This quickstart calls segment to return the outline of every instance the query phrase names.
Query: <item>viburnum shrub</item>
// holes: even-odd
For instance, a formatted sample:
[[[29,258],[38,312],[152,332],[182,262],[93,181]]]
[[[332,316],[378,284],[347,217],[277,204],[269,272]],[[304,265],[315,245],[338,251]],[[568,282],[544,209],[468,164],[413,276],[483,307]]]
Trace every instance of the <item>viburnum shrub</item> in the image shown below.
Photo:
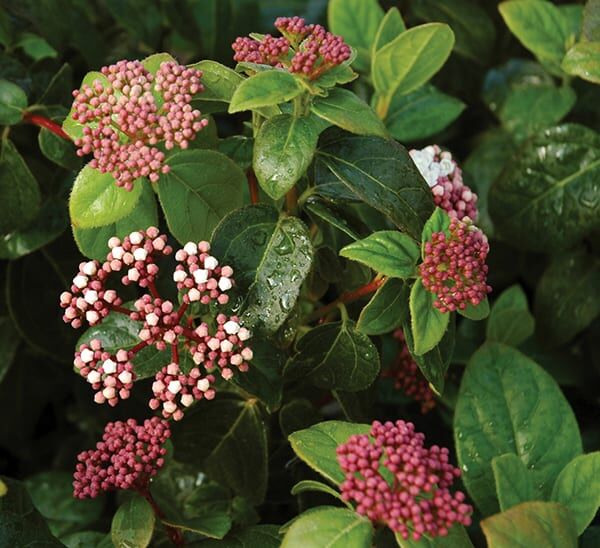
[[[266,548],[374,547],[431,548],[597,546],[600,454],[598,415],[600,264],[596,234],[600,233],[600,106],[594,99],[600,76],[600,3],[571,4],[546,0],[380,2],[376,0],[268,1],[13,2],[0,12],[0,261],[4,297],[0,301],[0,484],[0,546],[242,546]]]

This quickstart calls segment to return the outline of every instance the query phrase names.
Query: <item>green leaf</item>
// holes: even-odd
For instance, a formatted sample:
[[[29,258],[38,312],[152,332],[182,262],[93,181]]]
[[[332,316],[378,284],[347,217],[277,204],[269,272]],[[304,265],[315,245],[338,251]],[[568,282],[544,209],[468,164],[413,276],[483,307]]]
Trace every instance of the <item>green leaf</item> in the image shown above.
[[[202,542],[202,548],[279,548],[281,544],[281,540],[279,534],[279,526],[269,525],[262,524],[236,530],[227,535],[224,539],[220,541],[208,539]]]
[[[529,547],[560,548],[577,548],[577,537],[573,516],[568,509],[559,504],[550,502],[526,502],[482,521],[481,526],[485,535],[489,548],[513,548],[517,546]]]
[[[498,511],[491,460],[495,457],[509,453],[516,454],[528,469],[536,486],[544,497],[548,497],[558,474],[569,461],[582,452],[579,430],[572,410],[553,378],[534,362],[513,348],[497,343],[486,343],[472,356],[462,380],[454,417],[454,432],[458,458],[464,483],[469,493],[483,514],[488,515]]]
[[[568,50],[562,62],[561,67],[566,73],[597,84],[600,83],[600,41],[582,42],[576,44]]]
[[[518,285],[513,285],[502,293],[494,303],[487,324],[487,329],[486,336],[488,340],[504,343],[516,347],[527,339],[533,334],[535,327],[535,321],[529,310],[527,298],[522,288]]]
[[[498,8],[507,26],[523,45],[528,49],[555,74],[560,75],[560,63],[566,51],[566,45],[569,35],[565,14],[553,3],[543,0],[512,0],[500,3]]]
[[[158,225],[158,215],[155,195],[150,186],[144,183],[139,201],[133,211],[128,215],[111,224],[90,229],[73,227],[73,236],[81,253],[89,258],[104,261],[109,250],[108,241],[111,237],[116,236],[122,238],[134,231],[145,230],[150,227]]]
[[[75,107],[72,107],[69,113],[63,122],[62,128],[73,141],[83,136],[83,130],[84,126],[72,118],[73,108]],[[97,81],[106,87],[109,83],[105,75],[100,72],[92,71],[87,73],[83,79],[80,88],[80,91],[84,84],[91,86]]]
[[[183,532],[191,533],[199,536],[203,538],[207,537],[214,539],[223,539],[232,527],[232,519],[228,514],[221,512],[209,513],[205,515],[193,518],[172,520],[163,520],[163,524],[179,529]]]
[[[156,75],[162,63],[167,62],[177,62],[169,53],[161,52],[163,53],[156,53],[149,56],[142,60],[142,64],[146,70],[150,72],[152,75]]]
[[[592,130],[576,124],[567,124],[549,129],[527,141],[513,158],[501,177],[492,186],[489,197],[489,207],[497,236],[521,249],[551,252],[572,246],[593,230],[600,227],[600,202],[597,198],[597,180],[600,174],[600,136]]]
[[[471,319],[476,321],[484,319],[488,316],[490,311],[489,302],[487,297],[476,306],[470,303],[467,304],[466,308],[462,310],[458,308],[457,312],[464,317]]]
[[[409,301],[411,321],[411,330],[414,343],[414,352],[417,356],[422,355],[431,350],[438,344],[443,337],[448,326],[450,315],[449,313],[441,313],[433,304],[437,297],[432,293],[425,289],[419,277],[415,282],[411,289]]]
[[[31,58],[35,61],[39,61],[46,58],[57,58],[58,52],[43,38],[35,34],[28,32],[24,32],[20,36],[15,46],[20,48]]]
[[[345,443],[353,434],[367,434],[370,430],[370,425],[350,423],[341,421],[326,421],[293,433],[288,438],[292,448],[298,457],[314,470],[336,486],[344,480],[344,474],[337,461],[336,449],[340,444]]]
[[[424,225],[421,237],[421,251],[423,259],[424,257],[424,250],[425,244],[431,240],[433,233],[442,232],[447,232],[450,225],[450,218],[446,211],[441,208],[437,207],[435,209]]]
[[[384,120],[387,130],[392,134],[394,138],[402,142],[412,142],[430,137],[440,132],[460,116],[466,106],[463,102],[440,91],[432,85],[427,84],[408,94],[396,94],[392,97],[388,112]]]
[[[375,53],[394,39],[407,29],[401,15],[397,7],[391,7],[386,13],[382,19],[373,42],[371,54],[372,58],[374,57]]]
[[[341,35],[348,44],[357,51],[357,57],[355,63],[357,70],[368,73],[370,62],[370,51],[384,14],[377,0],[331,0],[328,5],[328,28],[334,34]]]
[[[197,101],[220,102],[229,103],[236,89],[244,79],[241,75],[230,68],[212,60],[204,60],[189,66],[204,72],[201,81],[205,88],[203,92],[194,98],[193,102]]]
[[[294,548],[300,546],[304,548],[342,548],[371,546],[373,534],[373,529],[370,521],[352,510],[325,506],[301,515],[294,521],[286,533],[280,548]]]
[[[112,546],[112,542],[108,536],[104,533],[100,533],[95,531],[84,531],[69,534],[61,537],[61,542],[68,548],[101,548],[107,545],[103,543],[107,538],[108,546]]]
[[[399,533],[395,535],[396,541],[401,548],[474,548],[464,527],[458,524],[454,524],[449,530],[448,534],[445,536],[431,537],[423,536],[418,542],[411,539],[403,539]]]
[[[243,201],[242,189],[245,182],[245,175],[234,162],[221,153],[211,150],[187,150],[174,154],[169,160],[170,171],[162,176],[157,186],[159,199],[165,214],[169,231],[181,242],[207,240],[217,224],[228,213],[242,205]]]
[[[593,520],[600,506],[600,451],[579,456],[568,463],[558,476],[554,485],[551,496],[551,500],[562,504],[570,510],[575,519],[577,534],[581,535]]]
[[[286,102],[292,99],[302,93],[302,88],[293,76],[288,72],[275,69],[258,73],[244,80],[236,89],[231,99],[229,107],[229,113],[233,113],[248,110],[255,110],[262,107],[271,106]]]
[[[377,52],[373,61],[372,76],[375,89],[379,96],[377,111],[380,116],[386,117],[392,97],[396,94],[406,94],[415,90],[430,80],[432,76],[440,70],[450,54],[454,43],[454,35],[451,29],[447,25],[439,23],[431,23],[411,28],[404,32]]]
[[[262,124],[255,141],[253,157],[253,165],[255,173],[262,189],[272,198],[276,200],[284,196],[298,181],[305,173],[311,162],[316,147],[318,135],[312,126],[306,118],[296,118],[288,114],[282,114],[273,117]]]
[[[1,142],[0,155],[0,235],[8,234],[13,231],[25,228],[36,216],[40,209],[41,196],[38,183],[20,154],[14,145],[10,140],[6,139]]]
[[[367,103],[366,103],[355,94],[348,90],[340,88],[333,88],[326,97],[317,97],[313,102],[311,109],[316,115],[332,124],[350,132],[360,135],[374,135],[386,137],[387,133],[384,125]]]
[[[0,316],[0,381],[1,383],[12,364],[16,355],[17,349],[21,341],[19,335],[10,318],[2,316]]]
[[[379,335],[391,332],[402,324],[407,313],[407,305],[409,293],[409,288],[405,283],[397,279],[392,278],[387,280],[377,291],[366,306],[362,309],[356,326],[358,330],[368,335]]]
[[[496,487],[496,491],[500,509],[504,511],[521,503],[541,499],[542,495],[534,484],[533,476],[519,457],[513,453],[506,453],[506,454],[494,457],[491,462],[492,469]]]
[[[340,500],[341,500],[341,496],[339,492],[327,485],[321,482],[313,480],[302,480],[292,487],[291,494],[295,496],[305,492],[321,492],[332,496]]]
[[[72,143],[65,139],[58,136],[45,128],[41,128],[38,137],[38,141],[41,152],[50,160],[60,166],[72,171],[78,171],[81,167],[81,159],[76,155],[75,148]]]
[[[243,321],[254,329],[271,333],[279,329],[294,307],[302,284],[310,269],[313,256],[312,244],[306,227],[298,218],[281,215],[272,207],[264,205],[253,205],[236,210],[223,219],[213,234],[212,243],[212,250],[222,263],[231,265],[235,272],[236,284],[245,298],[242,315]]]
[[[341,208],[337,208],[334,203],[320,199],[315,196],[310,196],[303,206],[309,213],[328,223],[354,240],[359,240],[361,236],[358,232],[361,227],[354,227],[353,219],[343,215],[348,212]]]
[[[0,79],[0,125],[13,125],[19,123],[23,116],[23,112],[27,107],[28,103],[26,94],[19,86],[7,80]]]
[[[494,45],[496,33],[494,23],[484,8],[476,3],[468,0],[417,0],[412,7],[414,14],[422,20],[429,22],[436,21],[448,24],[452,29],[456,37],[454,49],[456,53],[478,63],[483,64],[489,60]]]
[[[140,548],[144,548],[149,545],[153,534],[155,523],[155,516],[152,508],[146,500],[138,495],[134,495],[120,506],[113,518],[111,526],[111,537],[115,548],[127,548],[131,547]]]
[[[316,182],[339,182],[361,200],[384,214],[402,231],[415,238],[419,238],[424,224],[433,211],[434,206],[431,191],[422,177],[405,149],[394,141],[372,136],[355,136],[328,130],[316,155]]]
[[[151,3],[149,4],[142,0],[130,0],[126,3],[119,0],[106,0],[106,7],[118,24],[126,30],[129,35],[146,44],[153,50],[158,44],[162,19],[160,8],[156,5]]]
[[[185,420],[173,427],[173,442],[177,450],[177,459],[182,462],[202,467],[210,479],[230,488],[236,493],[247,498],[254,504],[259,504],[264,500],[268,476],[267,431],[256,400],[226,399],[222,398],[209,402],[201,401],[186,413]]]
[[[600,40],[600,0],[587,0],[583,12],[582,29],[582,33],[586,40],[593,41]]]
[[[409,236],[397,231],[379,231],[373,233],[366,238],[349,244],[340,250],[340,255],[347,258],[361,263],[386,276],[404,279],[414,277],[416,273],[416,264],[420,254],[419,245]]]
[[[290,401],[282,406],[279,415],[279,425],[284,436],[288,436],[292,433],[318,423],[321,419],[320,415],[309,400],[297,398]]]
[[[284,375],[292,380],[306,377],[319,388],[340,390],[352,392],[364,389],[374,382],[379,372],[380,364],[377,349],[367,335],[356,330],[355,322],[345,318],[339,322],[332,322],[318,326],[310,330],[296,343],[295,353],[285,366]]]
[[[252,166],[253,145],[254,143],[252,138],[237,135],[233,135],[224,139],[219,139],[218,150],[234,161],[241,169],[245,171]]]
[[[137,206],[142,190],[142,186],[149,183],[142,179],[136,181],[132,190],[128,191],[116,185],[113,176],[109,173],[102,173],[87,164],[79,173],[75,180],[69,201],[69,210],[72,224],[79,228],[94,228],[112,223],[128,215]]]

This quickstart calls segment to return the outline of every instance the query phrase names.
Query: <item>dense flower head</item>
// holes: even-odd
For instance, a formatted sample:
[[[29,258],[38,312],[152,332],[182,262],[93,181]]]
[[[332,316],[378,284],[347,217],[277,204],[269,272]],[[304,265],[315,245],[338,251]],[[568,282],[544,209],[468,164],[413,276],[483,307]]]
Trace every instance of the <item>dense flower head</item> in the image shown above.
[[[128,399],[136,377],[132,364],[129,359],[129,354],[125,349],[120,349],[113,355],[103,349],[101,341],[93,338],[89,343],[80,345],[79,350],[75,354],[74,365],[96,392],[94,398],[95,403],[102,403],[107,402],[112,406],[116,405],[120,399]]]
[[[183,332],[183,327],[179,323],[179,315],[171,301],[145,294],[134,302],[135,311],[131,312],[130,319],[143,322],[143,326],[138,335],[140,339],[148,344],[154,344],[158,350],[165,350],[168,344],[174,344],[178,336]]]
[[[436,205],[445,210],[451,217],[455,217],[461,220],[468,216],[472,221],[477,221],[477,195],[463,182],[462,171],[453,158],[449,151],[442,151],[438,145],[430,145],[421,150],[412,149],[409,153],[412,159],[431,189]]]
[[[351,49],[344,41],[342,37],[334,35],[320,25],[307,25],[303,19],[298,17],[279,17],[275,22],[275,27],[285,36],[281,37],[274,37],[268,34],[259,40],[247,37],[238,37],[232,45],[235,61],[265,64],[288,70],[293,73],[302,74],[312,81],[328,70],[348,60],[351,55]]]
[[[193,95],[204,90],[200,81],[201,71],[166,61],[161,64],[155,76],[148,71],[140,61],[123,60],[100,69],[103,76],[73,92],[72,119],[83,125],[82,136],[74,141],[80,156],[93,154],[90,166],[104,173],[112,174],[118,186],[131,190],[136,179],[146,177],[155,183],[161,174],[169,172],[169,167],[164,163],[165,155],[156,145],[163,141],[167,150],[177,146],[185,150],[198,132],[209,123],[206,119],[200,119],[201,112],[192,108],[191,103]],[[162,105],[157,102],[154,93],[162,94]]]
[[[393,380],[397,389],[401,390],[409,397],[420,403],[422,413],[426,413],[432,409],[436,405],[434,394],[425,378],[411,354],[406,343],[402,330],[398,329],[393,333],[394,338],[400,342],[400,350],[388,373]]]
[[[78,455],[73,484],[75,498],[94,498],[103,492],[119,489],[145,489],[149,481],[164,464],[164,456],[167,450],[162,446],[170,436],[170,428],[167,421],[154,417],[138,425],[136,419],[129,419],[125,422],[120,421],[110,422],[106,425],[101,441],[96,444],[96,448],[84,451]]]
[[[461,471],[449,463],[449,450],[435,445],[428,448],[424,447],[425,435],[416,432],[412,423],[399,420],[394,423],[390,422],[382,423],[374,421],[369,434],[354,435],[337,448],[338,463],[345,474],[345,479],[340,486],[343,500],[355,502],[357,512],[374,522],[384,524],[404,538],[418,540],[424,535],[432,537],[447,535],[452,524],[459,523],[468,526],[471,522],[472,507],[465,503],[465,495],[459,491],[451,493],[450,488]]]
[[[488,269],[486,262],[489,246],[486,236],[468,218],[465,222],[452,218],[447,232],[435,232],[424,246],[424,261],[418,266],[424,288],[436,295],[434,305],[442,312],[463,310],[470,304],[476,307],[492,289],[486,282]]]

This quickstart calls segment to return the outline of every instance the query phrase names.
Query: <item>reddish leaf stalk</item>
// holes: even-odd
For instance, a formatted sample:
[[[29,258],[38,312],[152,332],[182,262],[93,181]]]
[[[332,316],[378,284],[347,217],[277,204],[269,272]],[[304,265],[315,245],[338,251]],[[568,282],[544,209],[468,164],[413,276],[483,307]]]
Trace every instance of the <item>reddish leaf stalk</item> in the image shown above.
[[[49,119],[43,116],[30,113],[25,113],[23,120],[24,122],[32,124],[47,129],[56,135],[66,140],[72,140],[64,131],[60,125]]]
[[[184,540],[181,531],[165,523],[164,524],[165,515],[153,497],[147,485],[138,489],[139,494],[145,498],[152,508],[157,518],[162,521],[164,527],[168,537],[175,546],[184,546]]]
[[[153,298],[161,298],[159,293],[153,281],[148,283],[148,288]]]
[[[259,203],[259,191],[256,176],[252,168],[248,169],[246,174],[247,178],[249,191],[250,195],[251,204],[255,204]]]

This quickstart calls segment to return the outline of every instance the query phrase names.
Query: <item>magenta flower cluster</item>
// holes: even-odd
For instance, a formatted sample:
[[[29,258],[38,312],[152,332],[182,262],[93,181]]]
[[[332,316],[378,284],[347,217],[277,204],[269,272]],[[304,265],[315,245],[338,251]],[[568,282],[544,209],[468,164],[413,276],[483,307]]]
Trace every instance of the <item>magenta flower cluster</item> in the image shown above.
[[[344,41],[342,37],[332,34],[320,25],[307,25],[303,19],[298,17],[279,17],[275,22],[275,27],[282,33],[284,37],[274,37],[268,34],[259,40],[248,37],[238,37],[232,45],[235,61],[270,65],[288,70],[293,73],[300,74],[313,81],[330,69],[347,61],[351,56],[351,49]]]
[[[434,394],[425,378],[411,354],[409,350],[402,330],[398,329],[393,333],[393,337],[400,343],[400,350],[386,375],[394,380],[395,388],[404,392],[407,396],[420,403],[421,413],[426,413],[435,407],[436,402]]]
[[[465,502],[465,495],[459,491],[451,493],[450,488],[461,471],[449,463],[449,450],[435,445],[428,448],[424,447],[425,435],[416,431],[412,423],[399,420],[394,423],[388,422],[383,424],[377,421],[373,423],[369,434],[351,436],[348,441],[337,448],[337,459],[346,479],[340,485],[343,500],[355,502],[357,513],[368,517],[372,522],[386,525],[405,539],[411,538],[417,541],[424,535],[431,537],[446,536],[453,525],[457,523],[467,526],[471,523],[472,507]]]
[[[115,405],[119,400],[128,398],[136,377],[134,358],[140,350],[152,345],[161,351],[171,348],[171,361],[156,374],[149,406],[154,410],[160,410],[164,418],[182,419],[185,408],[201,398],[213,399],[215,395],[214,383],[217,374],[229,381],[236,371],[246,372],[254,355],[247,343],[251,336],[250,331],[241,325],[238,317],[215,312],[215,308],[228,302],[228,292],[234,285],[232,268],[219,262],[210,252],[210,244],[206,242],[189,242],[174,254],[178,262],[173,277],[180,292],[182,304],[178,306],[158,293],[155,282],[160,270],[156,260],[174,251],[155,226],[143,231],[135,231],[122,239],[114,237],[109,240],[107,259],[103,264],[95,261],[80,264],[80,271],[73,281],[72,292],[64,292],[60,299],[61,306],[66,309],[63,319],[74,327],[80,327],[85,319],[92,325],[99,323],[108,313],[121,313],[140,324],[138,344],[129,349],[118,349],[115,354],[107,352],[98,338],[82,345],[75,354],[74,365],[95,391],[95,402]],[[122,300],[115,291],[105,289],[110,273],[120,273],[123,285],[134,284],[147,291],[133,303],[133,309],[122,307]],[[189,371],[183,371],[179,357],[180,351],[188,353],[194,365]]]
[[[167,151],[175,146],[185,149],[198,132],[209,123],[206,119],[200,119],[201,113],[191,107],[192,96],[204,90],[200,81],[201,71],[179,65],[173,62],[163,62],[154,76],[144,66],[142,62],[122,60],[113,65],[101,68],[104,79],[99,78],[73,92],[72,119],[83,126],[82,136],[74,141],[80,156],[93,154],[90,166],[104,173],[112,173],[117,185],[131,191],[136,178],[147,177],[153,182],[158,181],[160,174],[168,172],[169,168],[165,163],[165,155],[156,145],[162,141]],[[162,96],[162,101],[157,101],[155,94]]]
[[[424,288],[436,295],[434,306],[444,313],[464,309],[469,305],[477,306],[492,289],[487,283],[488,268],[486,261],[489,250],[489,246],[486,236],[468,219],[462,221],[452,218],[447,232],[435,232],[424,246],[424,261],[418,266]]]
[[[421,150],[412,149],[409,153],[415,164],[431,189],[436,205],[445,210],[451,217],[455,217],[462,221],[467,216],[473,221],[477,220],[478,213],[477,208],[477,195],[463,182],[462,171],[453,159],[450,151],[442,151],[438,145],[430,145]]]
[[[78,455],[73,484],[74,496],[79,499],[94,498],[103,492],[119,489],[129,489],[142,490],[146,489],[149,481],[164,464],[166,449],[162,446],[170,436],[169,422],[153,417],[138,425],[136,419],[129,419],[125,422],[120,421],[110,422],[106,425],[101,441],[96,444],[96,448],[84,451]]]

